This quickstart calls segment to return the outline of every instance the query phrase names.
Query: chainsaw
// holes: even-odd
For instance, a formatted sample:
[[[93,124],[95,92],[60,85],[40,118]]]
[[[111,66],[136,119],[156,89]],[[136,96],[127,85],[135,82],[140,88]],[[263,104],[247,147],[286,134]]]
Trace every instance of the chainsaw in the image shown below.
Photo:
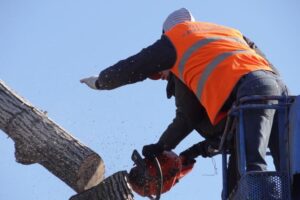
[[[161,195],[162,194],[170,190],[178,181],[192,170],[194,163],[189,163],[185,162],[184,158],[178,155],[171,151],[165,151],[160,155],[152,159],[144,158],[139,154],[137,150],[134,150],[131,157],[133,161],[135,166],[131,169],[128,176],[129,182],[134,192],[144,197],[147,197],[152,200],[159,200]]]

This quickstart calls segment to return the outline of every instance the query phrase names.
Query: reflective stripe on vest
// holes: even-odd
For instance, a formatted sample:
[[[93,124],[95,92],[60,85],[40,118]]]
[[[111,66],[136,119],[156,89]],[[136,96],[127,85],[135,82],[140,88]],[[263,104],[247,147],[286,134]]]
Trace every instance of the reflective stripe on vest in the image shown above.
[[[218,56],[214,59],[206,66],[204,71],[198,83],[197,92],[196,90],[196,95],[200,101],[200,99],[203,91],[204,86],[206,82],[206,81],[211,73],[218,65],[220,63],[227,58],[235,54],[242,53],[250,53],[254,54],[256,53],[252,50],[235,50],[237,51],[227,52],[223,53]]]
[[[179,77],[184,83],[183,74],[186,63],[190,57],[193,53],[207,44],[219,40],[225,40],[233,42],[237,42],[243,44],[248,45],[243,39],[230,37],[210,37],[201,40],[197,42],[188,49],[186,51],[183,55],[181,60],[179,62],[178,67]],[[201,96],[203,91],[204,86],[207,80],[211,73],[218,65],[220,63],[227,58],[235,54],[242,53],[250,54],[248,53],[256,54],[254,50],[235,50],[237,51],[227,52],[223,53],[216,57],[206,66],[204,71],[203,71],[202,75],[199,80],[197,88],[196,95],[199,100],[201,100]]]
[[[233,42],[237,42],[248,46],[248,45],[243,39],[230,37],[210,37],[201,40],[197,42],[188,49],[186,51],[183,55],[178,65],[179,77],[182,81],[183,79],[183,73],[185,65],[187,61],[194,52],[209,43],[220,40],[225,40]]]

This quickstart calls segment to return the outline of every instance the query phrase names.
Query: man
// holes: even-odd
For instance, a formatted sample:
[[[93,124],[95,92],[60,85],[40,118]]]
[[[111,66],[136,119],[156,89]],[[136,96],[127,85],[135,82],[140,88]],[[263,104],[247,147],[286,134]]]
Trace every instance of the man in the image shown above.
[[[93,89],[108,90],[145,80],[147,78],[169,71],[183,83],[196,97],[198,102],[205,111],[211,124],[216,125],[225,119],[227,113],[235,101],[238,101],[241,97],[253,95],[287,95],[286,87],[281,81],[277,72],[254,44],[237,30],[235,29],[205,22],[196,22],[194,18],[187,9],[183,8],[173,12],[168,16],[163,25],[163,36],[157,41],[137,54],[119,62],[112,66],[102,71],[98,77],[91,77],[80,80]],[[272,128],[275,112],[275,110],[265,109],[263,110],[253,110],[245,111],[244,116],[244,124],[246,144],[246,159],[247,171],[265,171],[267,165],[265,160],[265,156]],[[155,154],[157,149],[150,149],[144,146],[144,154]],[[271,152],[274,157],[276,167],[278,167],[278,158],[275,157],[276,152],[276,148],[271,148]],[[274,103],[274,101],[266,101],[263,103]],[[168,148],[164,146],[163,149]]]

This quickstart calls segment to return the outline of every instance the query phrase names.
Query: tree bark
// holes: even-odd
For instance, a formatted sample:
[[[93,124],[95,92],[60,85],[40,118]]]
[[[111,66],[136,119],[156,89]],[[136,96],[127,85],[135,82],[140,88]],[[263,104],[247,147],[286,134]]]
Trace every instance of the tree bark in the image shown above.
[[[28,164],[39,163],[63,181],[77,192],[81,192],[90,188],[98,184],[103,180],[104,174],[104,163],[100,156],[89,148],[84,145],[74,138],[62,128],[46,116],[46,114],[32,106],[28,101],[19,96],[4,84],[4,82],[0,80],[0,128],[15,142],[15,153],[16,161],[22,164]]]
[[[88,190],[76,195],[71,197],[69,200],[134,200],[132,191],[127,181],[127,172],[125,171],[120,171],[110,176],[102,181],[101,183],[94,187]]]

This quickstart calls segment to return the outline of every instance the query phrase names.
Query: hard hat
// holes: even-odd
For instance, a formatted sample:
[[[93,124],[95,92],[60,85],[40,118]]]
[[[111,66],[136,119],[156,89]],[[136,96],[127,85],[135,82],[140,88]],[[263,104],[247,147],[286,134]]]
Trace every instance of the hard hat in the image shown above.
[[[169,30],[174,26],[180,23],[187,21],[195,21],[195,20],[190,11],[185,8],[182,8],[175,11],[170,14],[169,15],[166,19],[163,24],[163,32],[165,32]]]

